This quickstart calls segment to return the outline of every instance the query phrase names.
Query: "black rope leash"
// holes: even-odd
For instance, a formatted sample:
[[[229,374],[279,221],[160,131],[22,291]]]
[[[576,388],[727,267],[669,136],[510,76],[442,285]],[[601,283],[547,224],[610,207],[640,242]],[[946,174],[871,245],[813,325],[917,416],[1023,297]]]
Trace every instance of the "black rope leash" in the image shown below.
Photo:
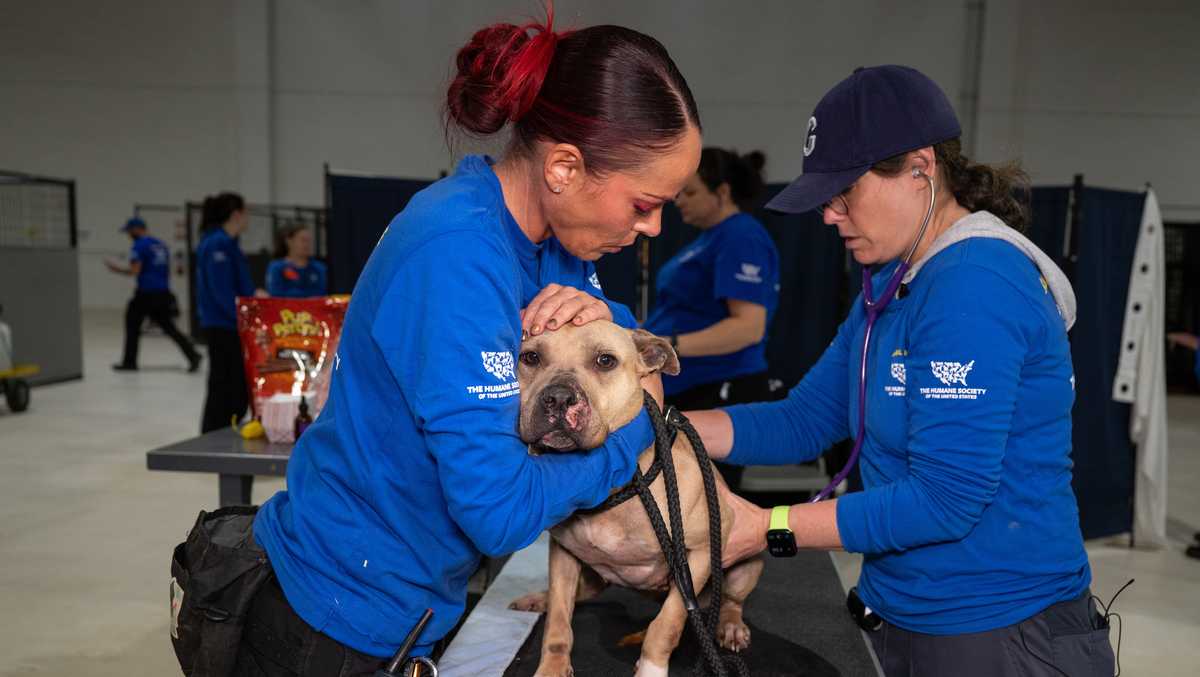
[[[650,417],[655,436],[655,458],[646,475],[638,468],[631,483],[613,495],[604,503],[586,512],[592,513],[601,512],[621,504],[636,495],[640,498],[683,600],[689,621],[699,641],[702,654],[693,671],[695,675],[713,674],[717,677],[728,677],[730,669],[741,677],[749,677],[749,671],[739,656],[719,649],[716,642],[723,586],[721,519],[714,470],[701,439],[689,421],[672,406],[664,415],[650,393],[644,393],[644,405]],[[707,611],[702,610],[697,599],[688,562],[682,519],[678,483],[671,451],[679,430],[683,432],[691,444],[701,471],[709,520],[710,551],[711,567],[709,581],[711,601]],[[664,480],[670,528],[669,532],[649,487],[661,473]]]
[[[663,469],[662,459],[656,448],[656,453],[653,461],[646,474],[642,475],[639,467],[636,471],[634,479],[612,495],[601,504],[592,508],[578,510],[577,513],[586,515],[602,513],[624,503],[638,495],[640,483],[648,486],[657,480]],[[669,430],[670,438],[667,444],[668,450],[673,444],[677,430]],[[656,447],[659,443],[658,431],[656,428]],[[658,411],[658,417],[663,417],[662,413]],[[651,415],[653,425],[654,414]]]

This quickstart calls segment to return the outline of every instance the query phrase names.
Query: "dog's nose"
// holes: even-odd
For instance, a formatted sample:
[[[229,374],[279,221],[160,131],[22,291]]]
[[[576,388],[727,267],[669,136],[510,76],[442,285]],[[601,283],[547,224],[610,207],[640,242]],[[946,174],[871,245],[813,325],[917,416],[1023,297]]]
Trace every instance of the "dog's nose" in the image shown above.
[[[541,398],[544,407],[548,410],[561,410],[576,404],[577,400],[574,389],[564,385],[558,384],[548,386],[543,390]]]

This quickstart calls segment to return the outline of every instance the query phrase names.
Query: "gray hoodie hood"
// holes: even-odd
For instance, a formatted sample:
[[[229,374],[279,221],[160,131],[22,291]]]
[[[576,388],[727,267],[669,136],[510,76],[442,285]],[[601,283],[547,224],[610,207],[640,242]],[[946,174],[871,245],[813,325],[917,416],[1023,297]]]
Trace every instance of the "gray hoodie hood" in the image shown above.
[[[1003,240],[1015,246],[1036,264],[1047,283],[1067,330],[1073,326],[1076,318],[1076,298],[1070,283],[1066,276],[1056,264],[1030,240],[989,212],[981,211],[972,213],[958,221],[936,238],[921,260],[915,263],[905,276],[902,282],[910,283],[926,263],[941,251],[956,243],[972,238],[987,238]]]

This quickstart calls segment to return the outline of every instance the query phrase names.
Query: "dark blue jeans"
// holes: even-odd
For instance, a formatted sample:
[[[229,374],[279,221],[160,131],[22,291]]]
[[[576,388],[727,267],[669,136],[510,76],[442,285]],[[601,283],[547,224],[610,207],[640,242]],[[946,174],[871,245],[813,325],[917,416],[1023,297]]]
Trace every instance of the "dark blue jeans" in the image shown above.
[[[885,622],[877,631],[867,633],[886,677],[958,677],[964,675],[975,677],[1110,677],[1115,674],[1115,660],[1109,637],[1109,623],[1099,616],[1089,590],[1078,599],[1058,603],[1022,622],[1006,627],[984,632],[942,636],[911,632]]]

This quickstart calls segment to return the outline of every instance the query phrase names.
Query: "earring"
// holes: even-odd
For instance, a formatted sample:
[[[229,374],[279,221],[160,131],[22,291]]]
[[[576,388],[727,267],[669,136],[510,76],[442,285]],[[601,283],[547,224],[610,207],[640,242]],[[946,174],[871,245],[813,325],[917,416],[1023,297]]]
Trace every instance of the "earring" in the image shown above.
[[[913,168],[912,172],[912,176],[915,180],[915,178],[920,178],[923,174],[923,173],[920,168]]]
[[[563,187],[560,185],[552,187],[552,191],[556,194],[559,194],[563,191]]]

